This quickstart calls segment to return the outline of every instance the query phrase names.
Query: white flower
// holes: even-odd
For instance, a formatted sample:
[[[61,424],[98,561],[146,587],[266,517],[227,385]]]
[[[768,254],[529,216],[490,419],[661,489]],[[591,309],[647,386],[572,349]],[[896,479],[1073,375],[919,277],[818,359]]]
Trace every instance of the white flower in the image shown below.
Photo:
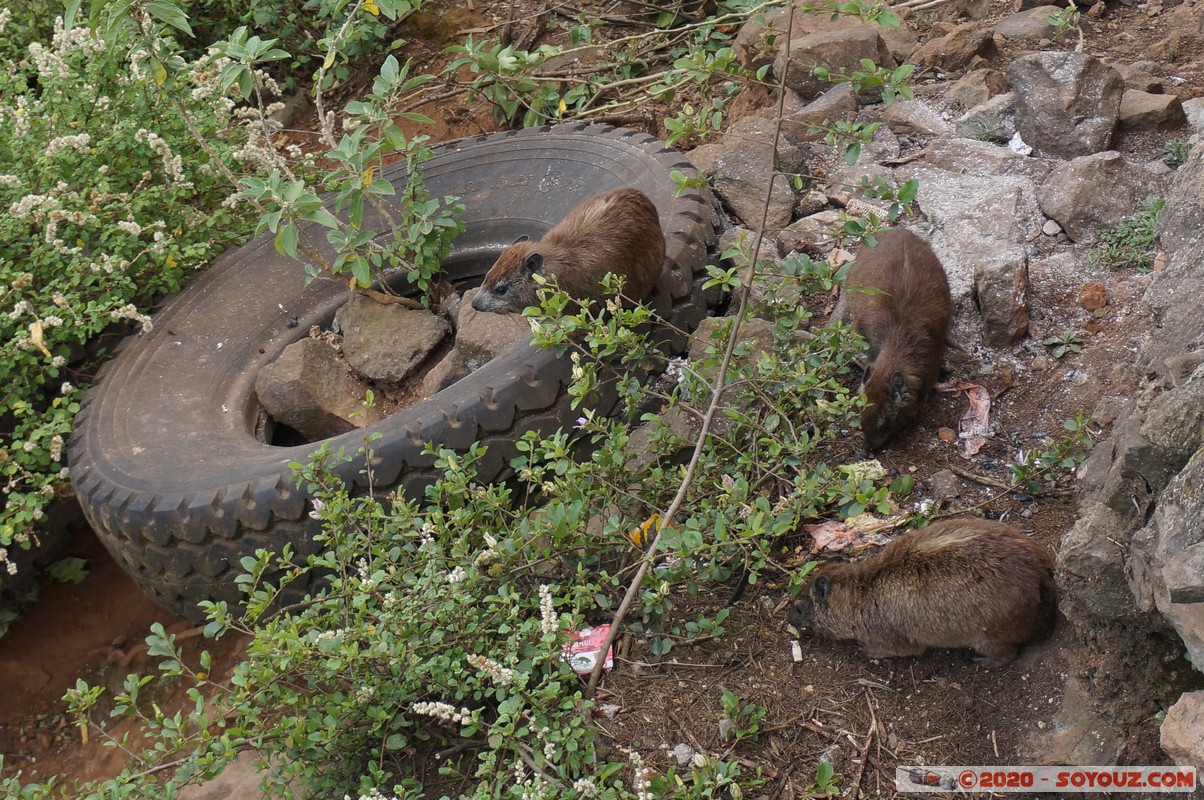
[[[505,667],[493,660],[477,654],[468,655],[467,660],[473,667],[490,676],[493,681],[499,685],[509,685],[513,683],[514,674],[513,670]]]
[[[90,134],[85,133],[74,135],[69,135],[57,137],[49,141],[46,146],[45,151],[47,155],[54,155],[66,149],[70,149],[80,153],[86,153],[91,140]]]
[[[542,584],[539,589],[541,616],[541,631],[545,634],[553,634],[557,632],[559,628],[557,616],[554,609],[554,605],[550,587]]]
[[[458,566],[448,574],[447,579],[450,584],[455,584],[463,581],[466,576],[466,572],[462,566]]]
[[[457,709],[450,704],[442,702],[419,702],[411,705],[411,710],[415,713],[455,723],[466,724],[471,721],[472,711],[464,707]]]

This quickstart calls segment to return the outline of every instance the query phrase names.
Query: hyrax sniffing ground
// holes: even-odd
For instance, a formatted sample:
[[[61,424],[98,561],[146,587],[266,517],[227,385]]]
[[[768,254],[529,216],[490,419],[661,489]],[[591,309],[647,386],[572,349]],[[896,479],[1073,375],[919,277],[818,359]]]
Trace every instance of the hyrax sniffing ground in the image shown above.
[[[521,239],[505,249],[485,277],[483,285],[472,301],[472,307],[478,311],[513,314],[537,303],[538,275],[555,280],[556,284],[574,299],[599,301],[604,297],[602,279],[608,272],[625,278],[623,295],[635,302],[645,300],[652,291],[661,272],[665,255],[665,242],[656,207],[644,193],[635,188],[618,188],[596,194],[574,208],[538,242]]]
[[[894,229],[877,235],[877,247],[862,247],[846,279],[846,297],[854,328],[869,341],[869,364],[864,372],[863,387],[868,402],[860,420],[867,450],[878,450],[892,437],[915,421],[922,405],[937,380],[952,315],[952,303],[946,273],[929,244],[907,229]]]
[[[964,519],[938,522],[900,535],[878,554],[858,562],[826,565],[815,570],[789,615],[789,623],[801,632],[807,631],[836,640],[856,640],[870,657],[916,656],[931,648],[971,648],[996,665],[1013,659],[1022,645],[1051,633],[1057,615],[1053,560],[1046,548],[1006,524],[984,520]]]

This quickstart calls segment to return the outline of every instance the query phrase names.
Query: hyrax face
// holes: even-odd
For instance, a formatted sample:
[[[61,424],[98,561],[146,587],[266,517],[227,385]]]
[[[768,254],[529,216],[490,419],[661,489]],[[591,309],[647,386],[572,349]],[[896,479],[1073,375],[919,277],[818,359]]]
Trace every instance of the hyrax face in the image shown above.
[[[479,312],[506,313],[517,313],[529,306],[537,305],[538,300],[535,276],[543,267],[543,255],[537,249],[537,244],[522,238],[504,250],[487,274],[480,289],[473,299],[471,306]]]
[[[899,432],[913,424],[919,416],[920,403],[917,391],[910,386],[904,373],[883,368],[876,369],[872,364],[865,371],[863,386],[867,402],[861,416],[861,426],[867,451],[878,451]]]
[[[827,577],[820,575],[815,578],[794,604],[788,616],[788,624],[797,630],[801,634],[811,634],[815,629],[817,612],[821,615],[826,608],[828,590],[830,585]]]

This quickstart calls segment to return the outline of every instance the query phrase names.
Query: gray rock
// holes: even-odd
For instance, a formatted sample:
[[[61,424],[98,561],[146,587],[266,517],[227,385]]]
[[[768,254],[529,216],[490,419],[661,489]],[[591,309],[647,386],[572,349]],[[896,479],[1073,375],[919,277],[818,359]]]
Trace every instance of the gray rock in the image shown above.
[[[833,122],[854,120],[857,116],[860,106],[856,93],[848,83],[841,83],[829,89],[821,95],[808,103],[796,93],[789,90],[783,111],[782,129],[800,142],[821,140],[825,134],[821,131],[812,133],[811,129],[818,126],[825,121]]]
[[[701,419],[695,414],[687,411],[678,405],[660,409],[658,422],[646,422],[633,429],[624,449],[630,474],[639,475],[654,465],[657,457],[671,459],[680,453],[692,448],[701,430]],[[661,428],[668,431],[676,447],[668,447]],[[663,452],[663,456],[655,455]]]
[[[1197,145],[1192,151],[1188,161],[1177,169],[1158,223],[1157,237],[1168,257],[1162,271],[1156,274],[1144,298],[1150,307],[1156,327],[1153,343],[1140,356],[1139,363],[1143,369],[1163,373],[1167,358],[1204,348],[1204,316],[1197,305],[1186,298],[1204,298],[1204,272],[1199,267],[1204,261],[1204,204],[1199,201],[1204,195],[1204,145]]]
[[[885,43],[895,62],[899,64],[905,63],[906,59],[919,43],[917,37],[906,19],[901,19],[898,28],[879,27],[879,34]]]
[[[479,368],[514,343],[521,340],[530,340],[531,334],[530,323],[519,314],[498,314],[476,311],[470,304],[478,289],[474,288],[465,292],[458,320],[455,346],[471,371]]]
[[[726,130],[722,143],[726,148],[751,146],[759,148],[764,153],[774,141],[775,125],[772,120],[757,116],[749,116],[735,122]],[[783,131],[782,135],[778,136],[775,164],[779,171],[787,173],[805,172],[807,168],[805,156],[799,142],[787,131]]]
[[[1106,765],[1115,764],[1120,755],[1123,741],[1114,723],[1096,712],[1091,693],[1078,678],[1071,677],[1065,685],[1061,702],[1051,730],[1041,745],[1033,749],[1038,763],[1062,765]]]
[[[723,145],[717,142],[709,142],[700,145],[689,151],[685,155],[698,171],[702,174],[708,176],[713,174],[716,162],[725,151]]]
[[[754,71],[765,65],[773,63],[786,36],[793,39],[816,33],[842,30],[864,24],[858,18],[850,16],[842,16],[832,19],[831,15],[802,13],[796,9],[791,30],[787,35],[786,25],[790,9],[783,7],[752,16],[741,28],[732,43],[733,52],[742,65]]]
[[[1029,279],[1027,255],[1023,247],[1015,245],[991,256],[980,258],[974,262],[974,294],[982,321],[982,342],[989,347],[1003,348],[1012,344],[1027,334],[1029,325]]]
[[[1055,161],[1022,155],[1002,146],[981,140],[964,138],[955,138],[933,141],[927,148],[924,161],[932,166],[952,172],[990,176],[1014,176],[1026,178],[1033,181],[1041,181],[1055,165]]]
[[[1004,274],[998,269],[979,269],[978,264],[1011,264],[1018,270],[1025,261],[1024,242],[1039,231],[1045,220],[1037,206],[1033,182],[1023,177],[1004,175],[987,176],[959,174],[918,162],[896,169],[897,180],[917,179],[921,187],[918,201],[922,212],[938,222],[930,240],[947,271],[954,307],[954,317],[946,353],[947,363],[956,370],[968,366],[972,353],[979,347],[990,346],[983,339],[985,333],[995,342],[1003,339],[998,326],[1018,312],[1010,306],[991,309],[987,312],[992,324],[985,325],[976,290],[976,276],[985,281],[998,283]],[[1001,300],[1009,293],[999,288],[990,290],[991,297]]]
[[[994,25],[993,32],[1008,39],[1031,39],[1052,38],[1058,30],[1047,20],[1050,15],[1058,13],[1061,9],[1054,5],[1044,5],[1035,7],[1007,16]]]
[[[1115,64],[1113,65],[1124,81],[1127,90],[1135,90],[1155,94],[1162,94],[1166,90],[1162,81],[1152,75],[1149,70],[1153,65],[1148,62],[1142,62],[1128,65]]]
[[[1160,728],[1160,743],[1163,750],[1178,766],[1193,766],[1200,770],[1204,768],[1204,691],[1195,691],[1182,694],[1168,710]]]
[[[816,190],[808,190],[799,198],[796,210],[802,216],[809,216],[820,212],[828,207],[830,202],[828,197],[823,193]]]
[[[959,17],[965,17],[971,20],[981,20],[987,18],[990,14],[990,0],[956,0],[954,6]]]
[[[1181,106],[1185,114],[1188,124],[1194,127],[1198,126],[1204,117],[1204,97],[1196,97],[1182,102]]]
[[[953,131],[953,125],[928,103],[922,100],[899,100],[882,108],[882,118],[895,134],[914,134],[926,137],[936,137],[950,135]]]
[[[960,496],[961,490],[961,479],[954,473],[946,468],[935,472],[929,478],[933,496],[939,499],[955,498]]]
[[[995,142],[1008,142],[1016,132],[1015,117],[1015,94],[1008,92],[996,96],[972,108],[955,122],[955,134],[959,137]]]
[[[853,198],[860,197],[863,177],[872,180],[880,178],[894,184],[893,170],[881,164],[899,158],[901,147],[898,139],[888,126],[882,125],[875,130],[870,144],[862,145],[858,161],[851,166],[840,157],[828,170],[828,183],[821,187],[834,204],[841,206],[847,206]]]
[[[988,58],[996,53],[997,49],[989,27],[983,22],[970,22],[957,26],[941,37],[932,39],[916,48],[907,59],[918,66],[928,66],[954,72],[977,66],[976,60]]]
[[[1118,458],[1123,474],[1139,476],[1151,485],[1162,487],[1189,462],[1204,439],[1204,373],[1198,370],[1173,392],[1161,392],[1151,401],[1138,430],[1139,437],[1132,437],[1132,441],[1121,440],[1122,447]]]
[[[696,752],[688,745],[684,743],[679,743],[670,751],[670,755],[674,757],[679,766],[684,767],[691,764]]]
[[[424,397],[429,397],[455,383],[462,378],[467,376],[471,371],[458,348],[453,347],[445,356],[429,369],[422,382],[422,392]]]
[[[1125,571],[1125,555],[1133,532],[1128,521],[1110,507],[1081,505],[1082,515],[1062,540],[1057,558],[1057,582],[1063,590],[1059,605],[1065,616],[1082,624],[1090,624],[1094,620],[1122,618],[1136,614],[1137,607],[1127,582]]]
[[[1083,242],[1092,238],[1100,227],[1117,227],[1156,187],[1152,175],[1139,165],[1129,163],[1120,153],[1110,151],[1072,159],[1054,168],[1038,187],[1037,199],[1044,214],[1057,221],[1074,242]]]
[[[343,335],[343,351],[348,363],[359,373],[368,379],[397,382],[406,378],[440,346],[451,331],[451,326],[447,321],[427,311],[408,309],[400,305],[384,304],[355,292],[336,313],[336,321]]]
[[[1009,89],[1006,76],[1000,71],[988,68],[981,68],[966,73],[947,90],[946,99],[967,108],[975,107],[998,95],[1007,93]]]
[[[229,800],[233,798],[251,798],[264,796],[260,785],[265,777],[264,771],[254,765],[255,761],[264,757],[262,753],[247,751],[241,753],[223,769],[218,776],[199,784],[186,786],[180,789],[178,796],[179,800]],[[290,781],[290,794],[295,791],[297,796],[304,796],[298,781]]]
[[[764,209],[764,188],[769,181],[770,169],[754,150],[729,151],[717,162],[713,185],[726,206],[738,221],[751,228],[759,227]],[[774,181],[769,204],[768,213],[765,217],[767,232],[774,233],[787,225],[792,218],[797,197],[788,180],[779,178]]]
[[[1121,130],[1130,131],[1171,130],[1180,126],[1186,121],[1181,102],[1178,97],[1172,94],[1155,94],[1127,88],[1123,94],[1119,112],[1119,122]]]
[[[869,59],[883,67],[895,67],[895,62],[875,25],[860,25],[846,29],[812,34],[791,40],[789,50],[781,49],[775,58],[773,72],[779,79],[785,74],[785,85],[806,99],[814,98],[832,85],[828,81],[819,79],[813,73],[815,67],[822,66],[832,71],[860,69],[861,59]],[[877,95],[879,90],[867,90],[866,97]]]
[[[802,252],[816,258],[825,258],[838,241],[835,231],[839,229],[842,223],[841,213],[836,210],[827,210],[803,218],[793,223],[778,233],[776,239],[780,249],[783,253]]]
[[[307,338],[289,345],[277,359],[263,368],[256,377],[255,390],[260,402],[275,421],[293,428],[309,439],[315,441],[346,432],[376,420],[375,411],[362,408],[367,387],[351,373],[346,363],[331,345],[321,339]]]
[[[1060,158],[1073,158],[1106,150],[1111,146],[1125,84],[1116,70],[1092,56],[1070,52],[1040,52],[1017,58],[1009,67],[1008,78],[1016,97],[1016,127],[1026,143],[1033,147],[1037,155]]]

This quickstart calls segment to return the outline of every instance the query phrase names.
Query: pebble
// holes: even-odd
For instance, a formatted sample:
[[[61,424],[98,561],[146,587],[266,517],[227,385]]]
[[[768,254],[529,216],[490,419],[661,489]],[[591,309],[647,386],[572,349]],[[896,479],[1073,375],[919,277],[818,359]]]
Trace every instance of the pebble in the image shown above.
[[[1046,221],[1042,228],[1042,233],[1051,237],[1055,236],[1062,232],[1061,226],[1054,220],[1051,219]]]
[[[1102,308],[1107,305],[1109,301],[1109,297],[1107,289],[1103,284],[1097,281],[1090,281],[1082,285],[1079,294],[1079,304],[1085,309],[1089,311],[1095,311]]]

